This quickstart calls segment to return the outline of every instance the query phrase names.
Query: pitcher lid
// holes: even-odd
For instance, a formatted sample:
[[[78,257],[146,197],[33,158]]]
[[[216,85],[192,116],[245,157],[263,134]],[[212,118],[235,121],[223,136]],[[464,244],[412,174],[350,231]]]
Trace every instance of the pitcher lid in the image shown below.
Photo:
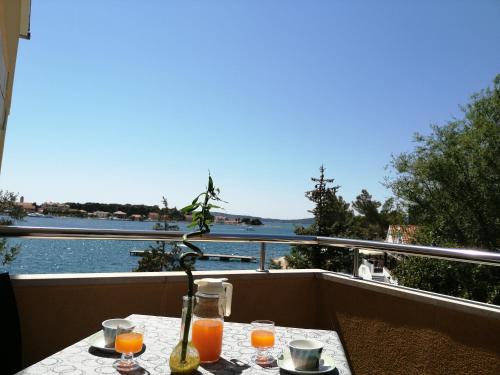
[[[219,295],[224,292],[223,282],[225,282],[229,279],[225,278],[204,278],[202,279],[194,280],[194,282],[198,287],[198,292],[205,294],[214,294]]]

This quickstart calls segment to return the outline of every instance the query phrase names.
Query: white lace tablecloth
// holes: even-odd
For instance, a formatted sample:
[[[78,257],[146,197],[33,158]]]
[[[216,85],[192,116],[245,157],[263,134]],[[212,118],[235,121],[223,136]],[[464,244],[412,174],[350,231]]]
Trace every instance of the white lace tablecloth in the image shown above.
[[[104,374],[118,374],[112,366],[118,355],[100,351],[90,346],[90,338],[88,337],[61,351],[23,370],[17,374],[28,375],[54,374],[67,375]],[[251,357],[255,354],[255,350],[251,347],[249,337],[249,324],[225,322],[224,327],[223,351],[221,360],[216,363],[207,365],[201,365],[198,370],[198,374],[215,374],[219,375],[234,374],[263,374],[267,375],[285,373],[278,367],[263,368],[252,362]],[[169,356],[172,349],[178,342],[180,333],[180,318],[175,318],[141,315],[131,315],[128,319],[145,323],[146,328],[145,341],[145,350],[137,359],[143,368],[135,374],[149,374],[153,375],[170,374],[168,363]],[[345,375],[351,374],[343,347],[338,336],[335,331],[309,329],[276,327],[276,356],[285,347],[287,342],[299,338],[307,338],[319,340],[325,344],[324,353],[334,357],[336,368],[330,373]]]

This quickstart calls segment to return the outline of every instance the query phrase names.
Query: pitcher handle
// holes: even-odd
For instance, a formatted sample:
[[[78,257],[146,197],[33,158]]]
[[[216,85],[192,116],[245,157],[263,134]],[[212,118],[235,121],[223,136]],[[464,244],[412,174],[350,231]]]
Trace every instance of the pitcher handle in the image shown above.
[[[224,289],[225,299],[226,304],[225,307],[225,312],[224,314],[227,318],[231,313],[232,295],[233,288],[232,284],[225,282],[222,283]]]

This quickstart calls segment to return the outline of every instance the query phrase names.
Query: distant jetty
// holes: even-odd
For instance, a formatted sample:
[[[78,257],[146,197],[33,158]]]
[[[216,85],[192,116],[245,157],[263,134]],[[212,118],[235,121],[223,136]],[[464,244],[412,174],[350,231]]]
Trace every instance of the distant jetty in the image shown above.
[[[252,262],[257,262],[256,257],[250,256],[244,256],[232,254],[231,255],[221,254],[210,254],[206,253],[202,256],[198,257],[198,260],[210,260],[229,261]],[[147,250],[130,250],[129,253],[132,256],[142,256],[151,251]]]

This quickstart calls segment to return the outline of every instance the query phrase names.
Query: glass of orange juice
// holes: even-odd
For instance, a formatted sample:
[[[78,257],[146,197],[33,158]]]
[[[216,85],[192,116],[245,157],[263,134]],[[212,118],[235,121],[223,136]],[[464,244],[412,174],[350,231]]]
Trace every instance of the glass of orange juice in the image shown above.
[[[274,362],[275,359],[271,352],[274,346],[275,342],[275,331],[274,322],[269,320],[257,320],[252,322],[251,323],[251,328],[250,337],[251,345],[257,350],[257,354],[253,358],[256,363],[260,365],[268,365]]]
[[[134,358],[134,354],[138,353],[143,349],[144,333],[144,325],[136,322],[134,322],[133,327],[117,327],[115,343],[115,351],[122,354],[121,358],[113,363],[113,367],[120,372],[127,372],[134,371],[140,368],[139,363]]]

